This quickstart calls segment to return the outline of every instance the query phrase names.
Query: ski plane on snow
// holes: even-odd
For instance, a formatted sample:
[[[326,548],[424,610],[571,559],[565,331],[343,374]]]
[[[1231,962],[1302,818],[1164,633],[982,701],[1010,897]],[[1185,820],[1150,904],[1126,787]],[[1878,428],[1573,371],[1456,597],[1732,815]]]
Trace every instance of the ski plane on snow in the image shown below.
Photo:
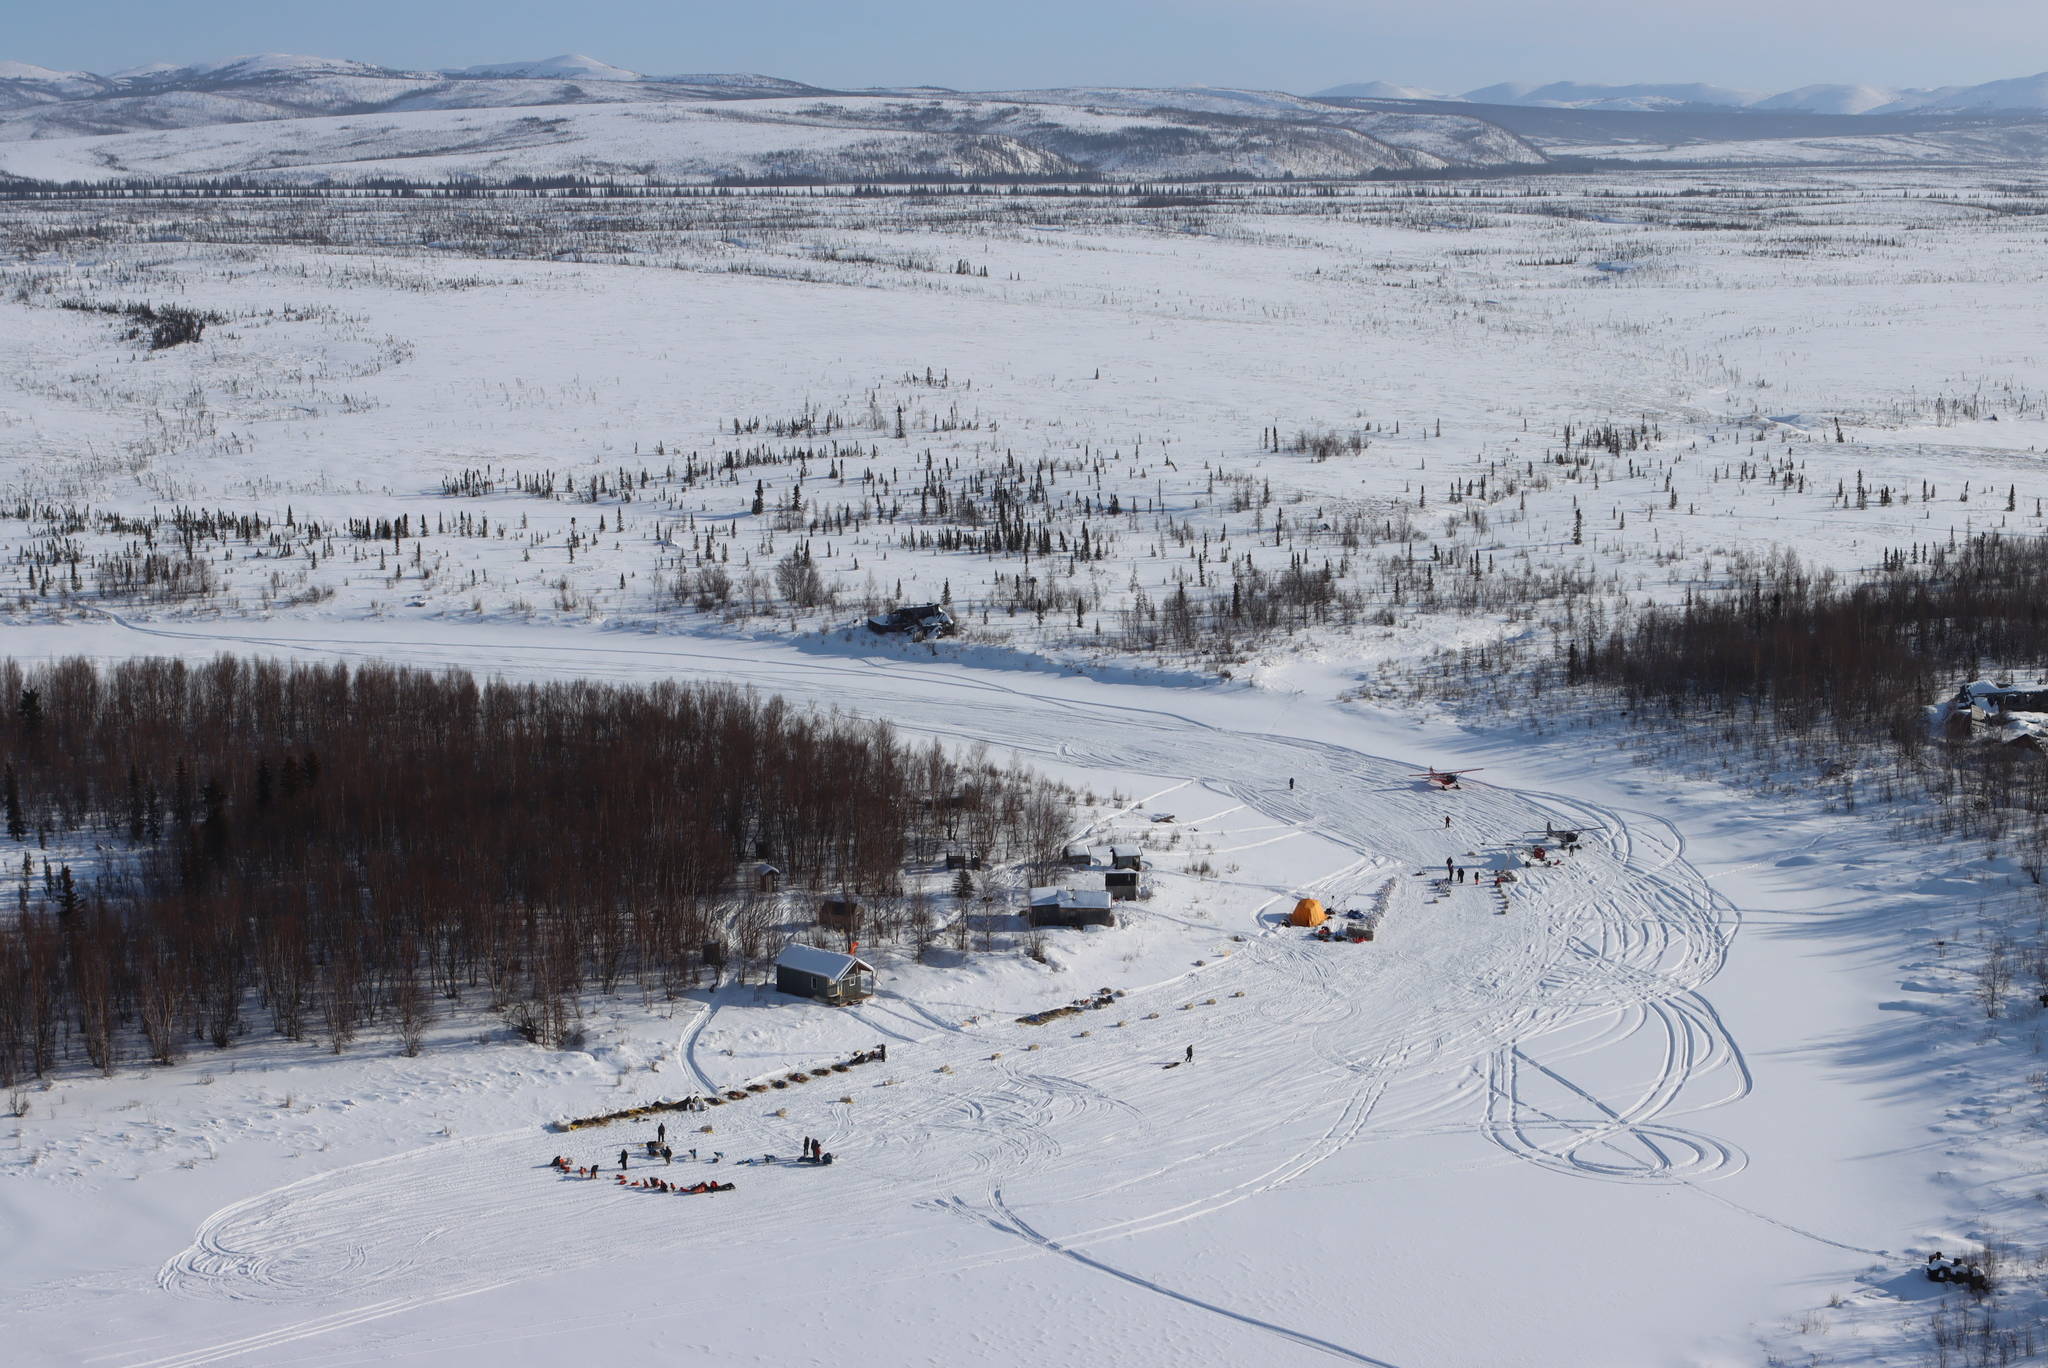
[[[1522,842],[1531,844],[1556,845],[1560,847],[1578,846],[1584,836],[1604,830],[1601,826],[1596,825],[1572,827],[1563,827],[1547,823],[1540,834],[1532,830],[1521,837]]]
[[[1422,778],[1442,791],[1456,790],[1460,788],[1459,780],[1461,776],[1472,773],[1480,772],[1479,768],[1444,771],[1432,767],[1413,777]]]

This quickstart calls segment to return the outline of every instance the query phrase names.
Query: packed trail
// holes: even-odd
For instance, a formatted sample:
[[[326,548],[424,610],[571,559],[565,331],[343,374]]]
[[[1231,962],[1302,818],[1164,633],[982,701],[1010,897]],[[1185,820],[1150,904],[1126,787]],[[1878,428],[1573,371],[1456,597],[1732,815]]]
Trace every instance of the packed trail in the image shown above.
[[[158,1294],[217,1308],[172,1336],[133,1341],[160,1304],[141,1294],[109,1301],[106,1368],[191,1368],[215,1362],[343,1363],[370,1344],[423,1353],[485,1333],[473,1307],[550,1288],[520,1313],[534,1354],[578,1325],[589,1276],[608,1281],[623,1262],[660,1265],[701,1291],[826,1277],[833,1254],[803,1250],[819,1230],[886,1233],[900,1256],[860,1271],[868,1293],[922,1279],[958,1280],[1050,1254],[1071,1270],[1156,1296],[1164,1324],[1200,1314],[1265,1343],[1258,1353],[1395,1363],[1395,1349],[1311,1303],[1281,1317],[1263,1292],[1128,1266],[1152,1235],[1188,1233],[1342,1171],[1375,1235],[1418,1236],[1415,1207],[1381,1203],[1397,1187],[1490,1190],[1513,1168],[1643,1190],[1652,1209],[1692,1191],[1777,1237],[1800,1226],[1735,1191],[1749,1155],[1717,1126],[1752,1089],[1749,1063],[1709,996],[1739,924],[1665,820],[1588,798],[1516,788],[1503,773],[1449,795],[1414,782],[1415,767],[1335,736],[1289,734],[1241,694],[1106,690],[1084,681],[808,658],[782,648],[694,643],[595,646],[566,637],[524,644],[516,670],[527,677],[745,676],[799,700],[833,701],[919,732],[1000,746],[1074,768],[1170,776],[1177,806],[1206,791],[1219,809],[1318,838],[1337,853],[1298,884],[1238,888],[1236,910],[1214,928],[1228,952],[1161,981],[1120,983],[1106,1010],[1038,1026],[899,996],[846,1011],[890,1042],[886,1063],[848,1074],[854,1105],[784,1121],[763,1098],[723,1106],[699,1135],[693,1113],[554,1135],[539,1124],[456,1138],[315,1173],[216,1210],[157,1274]],[[208,653],[229,645],[297,656],[377,655],[451,667],[502,659],[489,633],[448,632],[418,643],[346,633],[312,636],[93,628],[93,650]],[[1322,940],[1287,921],[1294,893],[1376,908],[1385,932],[1361,946]],[[710,1090],[747,1083],[748,1066],[693,1047],[709,1014],[681,1020],[673,1043]],[[1454,885],[1436,871],[1446,852],[1479,870],[1521,869],[1514,882]],[[1529,831],[1579,831],[1574,853],[1525,864]],[[1833,1269],[1861,1243],[1805,1231],[1809,1261]],[[1581,1236],[1608,1239],[1636,1208],[1603,1197]],[[742,1175],[716,1202],[673,1203],[667,1196]]]

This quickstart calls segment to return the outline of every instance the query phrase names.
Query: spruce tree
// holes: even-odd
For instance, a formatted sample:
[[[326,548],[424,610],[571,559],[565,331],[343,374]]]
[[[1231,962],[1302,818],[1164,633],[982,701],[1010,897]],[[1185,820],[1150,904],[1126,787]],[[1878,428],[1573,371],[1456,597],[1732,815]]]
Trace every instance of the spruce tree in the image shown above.
[[[4,803],[8,834],[11,839],[24,842],[28,829],[23,814],[16,771],[11,764],[6,767],[4,774]]]

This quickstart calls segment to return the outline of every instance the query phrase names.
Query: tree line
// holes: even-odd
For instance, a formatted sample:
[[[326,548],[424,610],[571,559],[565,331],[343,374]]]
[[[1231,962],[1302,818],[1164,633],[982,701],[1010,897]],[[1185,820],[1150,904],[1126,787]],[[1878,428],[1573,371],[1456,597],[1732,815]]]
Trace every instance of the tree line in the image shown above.
[[[2048,619],[2048,541],[1986,533],[1955,541],[1888,551],[1875,573],[1851,579],[1807,566],[1788,548],[1734,567],[1730,590],[1712,595],[1689,593],[1681,605],[1635,607],[1615,620],[1592,615],[1562,643],[1565,680],[1613,683],[1637,700],[1717,711],[1771,707],[1796,729],[1830,727],[1845,741],[1883,736],[1912,746],[1927,735],[1922,709],[1990,665],[2040,662]]]
[[[415,1052],[439,1001],[482,1000],[534,1040],[570,1038],[586,992],[679,991],[731,942],[740,955],[772,955],[777,910],[762,898],[757,862],[771,862],[790,885],[900,902],[907,867],[959,849],[979,860],[1052,857],[1060,837],[1060,800],[1024,774],[903,742],[886,725],[808,711],[725,685],[515,684],[385,665],[307,665],[223,656],[199,666],[169,659],[0,665],[0,775],[15,906],[0,914],[0,1086],[84,1060],[108,1072],[124,1057],[173,1063],[197,1042],[226,1049],[255,1029],[343,1048],[368,1024],[388,1025]],[[898,934],[929,935],[896,919]]]

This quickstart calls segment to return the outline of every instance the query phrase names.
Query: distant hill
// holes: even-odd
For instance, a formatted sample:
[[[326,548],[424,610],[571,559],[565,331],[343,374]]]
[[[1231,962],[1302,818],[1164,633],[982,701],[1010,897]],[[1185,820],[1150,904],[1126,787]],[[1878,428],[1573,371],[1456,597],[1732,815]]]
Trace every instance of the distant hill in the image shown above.
[[[1501,83],[1454,95],[1442,95],[1383,81],[1344,84],[1317,93],[1316,98],[1432,100],[1490,105],[1574,109],[1615,112],[1698,111],[1712,109],[1742,109],[1763,112],[1844,115],[1947,114],[1981,112],[2048,112],[2048,72],[2036,76],[1939,89],[1901,89],[1870,85],[1816,84],[1774,94],[1703,84]]]
[[[1380,81],[1337,86],[1315,97],[1219,86],[1163,89],[1111,86],[964,93],[929,87],[844,91],[757,73],[647,74],[578,53],[426,71],[316,55],[264,53],[193,63],[151,63],[108,75],[0,61],[0,175],[25,179],[243,176],[316,183],[568,174],[703,182],[731,179],[843,180],[932,177],[1317,178],[1528,168],[1604,160],[1758,164],[1779,161],[2011,161],[2037,155],[2048,107],[2048,75],[1936,90],[1817,84],[1773,95],[1706,84],[1503,83],[1452,96]]]
[[[351,60],[287,54],[261,54],[187,65],[153,64],[111,76],[0,65],[0,173],[18,178],[99,180],[163,176],[244,176],[318,182],[576,174],[697,181],[731,178],[852,179],[926,176],[1351,177],[1381,173],[1542,165],[1545,154],[1516,134],[1472,114],[1348,109],[1281,92],[1205,88],[1164,90],[1107,87],[967,94],[929,90],[838,92],[760,74],[648,75],[576,54],[439,71],[402,70]]]
[[[441,72],[445,76],[475,78],[557,78],[632,81],[644,79],[640,73],[614,66],[580,54],[569,54],[541,60],[480,65]]]
[[[1402,100],[1453,100],[1457,97],[1419,87],[1395,84],[1382,81],[1371,81],[1338,86],[1317,93],[1317,98],[1394,99]]]

